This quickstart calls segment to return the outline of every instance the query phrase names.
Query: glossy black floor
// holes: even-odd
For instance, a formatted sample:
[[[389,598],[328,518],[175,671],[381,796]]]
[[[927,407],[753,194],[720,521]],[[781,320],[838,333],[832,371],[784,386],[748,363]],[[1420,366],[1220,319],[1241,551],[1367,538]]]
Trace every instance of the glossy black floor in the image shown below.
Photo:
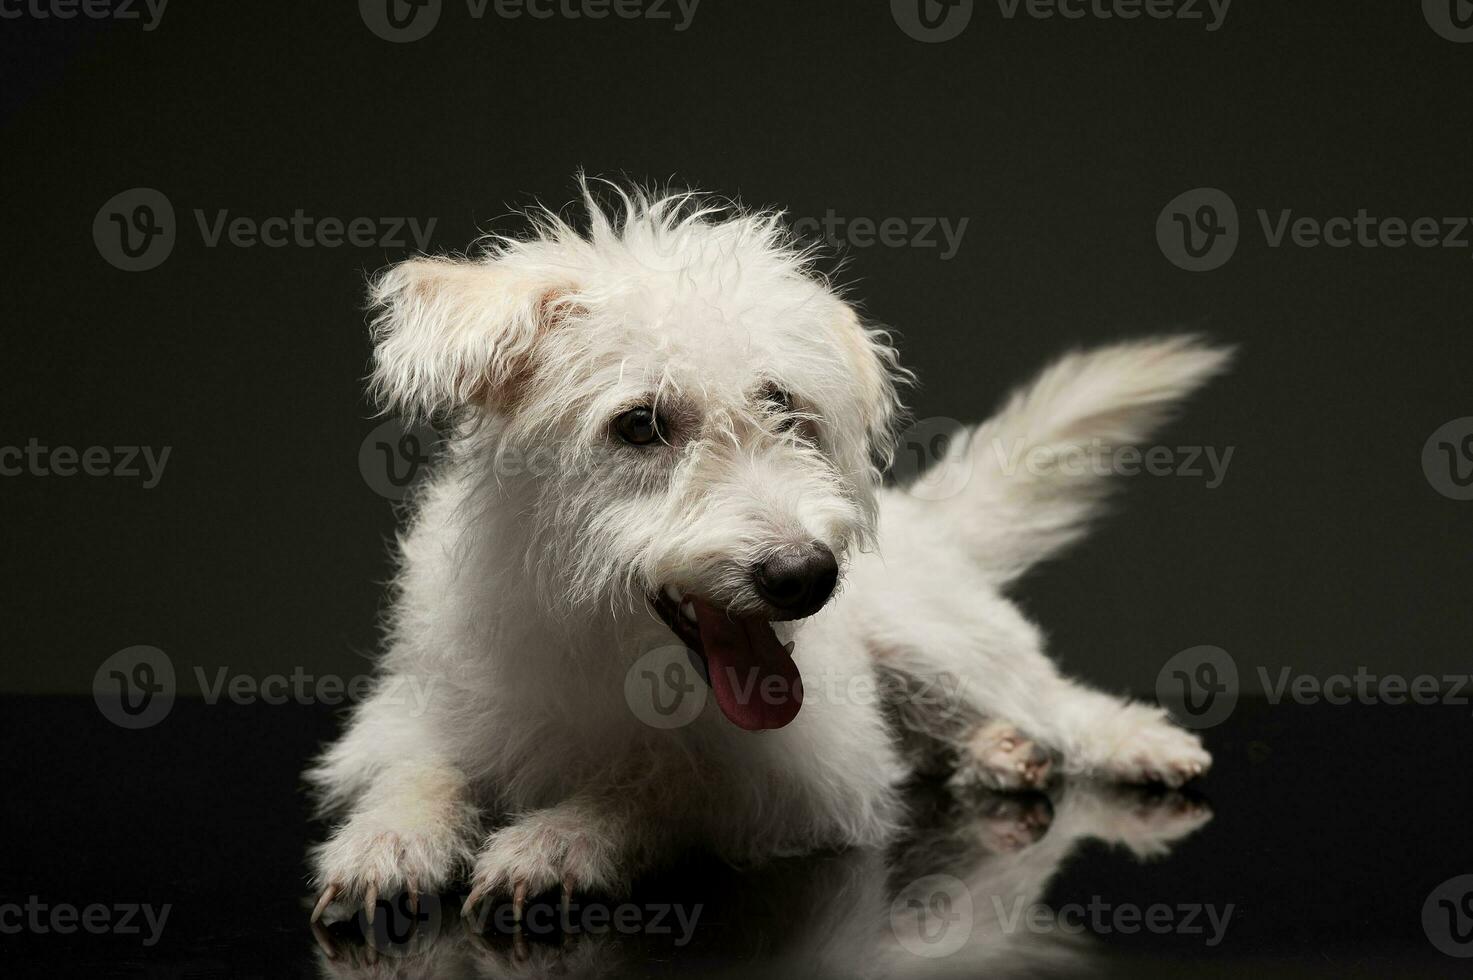
[[[0,970],[5,975],[292,976],[532,976],[546,974],[652,976],[987,976],[1040,975],[1469,976],[1473,943],[1473,896],[1437,887],[1473,870],[1468,752],[1473,726],[1468,707],[1296,707],[1247,702],[1205,737],[1218,762],[1210,777],[1188,794],[1129,792],[1072,784],[1041,798],[955,798],[936,786],[912,793],[916,824],[888,855],[826,853],[741,873],[690,857],[621,901],[579,896],[566,911],[548,899],[530,908],[519,936],[499,909],[487,914],[482,934],[464,927],[455,895],[423,902],[419,925],[410,930],[402,908],[382,902],[365,945],[361,917],[310,930],[302,852],[320,830],[308,821],[297,777],[304,760],[336,727],[330,711],[297,707],[224,707],[181,700],[156,728],[126,733],[104,720],[90,699],[4,699],[5,855],[0,875]],[[121,926],[126,907],[150,905],[154,919],[132,913],[134,929],[66,929],[57,908],[103,905],[95,921]]]

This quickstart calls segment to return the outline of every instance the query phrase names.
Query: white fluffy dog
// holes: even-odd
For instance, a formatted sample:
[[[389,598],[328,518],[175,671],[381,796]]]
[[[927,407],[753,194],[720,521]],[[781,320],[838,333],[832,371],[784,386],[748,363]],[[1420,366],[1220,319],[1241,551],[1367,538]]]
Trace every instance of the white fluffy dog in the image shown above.
[[[693,195],[623,195],[617,208],[601,207],[585,189],[586,230],[540,212],[527,239],[497,239],[472,259],[410,259],[373,282],[375,357],[371,388],[386,409],[453,420],[453,435],[405,533],[379,688],[308,775],[341,823],[313,853],[320,914],[335,901],[372,909],[378,895],[439,891],[469,871],[468,911],[487,895],[524,899],[546,889],[616,891],[663,855],[698,846],[740,863],[827,846],[883,845],[897,823],[896,788],[920,764],[901,728],[945,749],[956,776],[1002,790],[1038,786],[1055,773],[1179,785],[1211,764],[1197,737],[1170,725],[1160,710],[1098,693],[1060,675],[1004,589],[1026,569],[1077,537],[1105,489],[1098,467],[1007,466],[1097,444],[1137,444],[1177,400],[1223,367],[1227,355],[1184,338],[1129,343],[1064,358],[951,449],[940,464],[970,474],[952,496],[931,501],[881,483],[898,415],[896,352],[817,274],[776,215],[707,204]],[[631,703],[626,682],[643,657],[677,643],[688,647],[713,701],[682,727],[653,727]],[[399,697],[407,678],[428,686],[427,704]],[[947,692],[942,707],[916,705],[915,690]]]

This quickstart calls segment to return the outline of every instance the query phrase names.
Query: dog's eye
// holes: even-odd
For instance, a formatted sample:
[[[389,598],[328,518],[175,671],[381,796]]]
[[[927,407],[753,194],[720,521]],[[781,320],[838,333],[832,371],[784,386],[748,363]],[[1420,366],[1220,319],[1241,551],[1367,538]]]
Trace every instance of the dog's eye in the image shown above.
[[[622,440],[632,445],[641,446],[649,445],[659,440],[661,435],[658,417],[651,408],[642,406],[625,412],[614,420],[614,430]]]

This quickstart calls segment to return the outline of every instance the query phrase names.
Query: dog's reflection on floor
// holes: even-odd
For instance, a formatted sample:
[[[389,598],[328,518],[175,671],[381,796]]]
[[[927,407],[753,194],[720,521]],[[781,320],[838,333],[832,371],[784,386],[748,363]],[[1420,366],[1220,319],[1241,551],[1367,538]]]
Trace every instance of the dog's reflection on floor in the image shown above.
[[[888,851],[849,851],[791,859],[744,872],[721,866],[689,866],[643,883],[626,899],[575,897],[563,904],[555,894],[530,903],[517,923],[506,905],[483,911],[478,919],[462,919],[456,896],[423,896],[412,914],[405,896],[380,901],[371,924],[365,916],[313,927],[323,977],[472,977],[668,975],[737,976],[927,977],[1073,974],[1087,966],[1093,947],[1086,937],[1028,925],[1055,874],[1077,845],[1090,838],[1123,847],[1138,858],[1160,857],[1212,819],[1206,804],[1179,792],[1152,791],[1078,782],[1057,785],[1047,794],[958,796],[939,787],[918,787],[911,795],[911,824]]]

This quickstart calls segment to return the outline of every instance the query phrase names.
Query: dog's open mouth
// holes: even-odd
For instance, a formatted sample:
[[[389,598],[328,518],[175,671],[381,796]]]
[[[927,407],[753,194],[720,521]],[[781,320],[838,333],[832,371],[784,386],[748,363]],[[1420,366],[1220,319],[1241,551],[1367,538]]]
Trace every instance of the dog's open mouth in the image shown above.
[[[707,678],[721,711],[733,723],[749,732],[781,728],[794,720],[802,704],[803,696],[801,677],[792,656],[793,643],[780,644],[769,618],[759,615],[738,615],[714,606],[700,598],[669,586],[649,598],[651,605],[681,641],[703,661]]]

